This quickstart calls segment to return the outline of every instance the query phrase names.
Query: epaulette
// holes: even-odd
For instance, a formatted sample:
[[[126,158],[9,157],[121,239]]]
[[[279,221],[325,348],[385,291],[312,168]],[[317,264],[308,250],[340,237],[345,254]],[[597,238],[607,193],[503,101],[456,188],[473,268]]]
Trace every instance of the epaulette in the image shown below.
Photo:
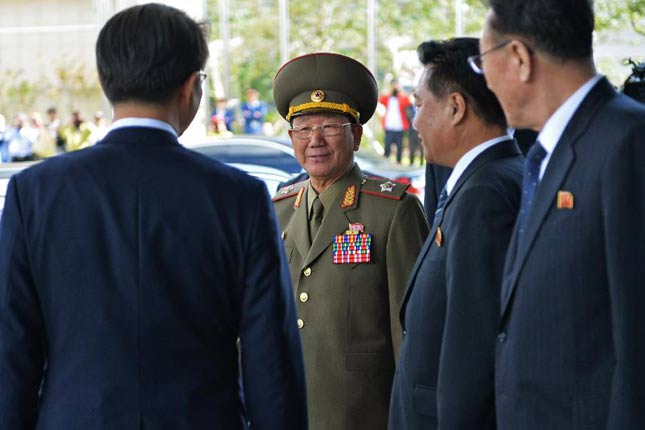
[[[387,179],[370,177],[366,176],[363,180],[362,186],[360,191],[363,193],[385,198],[396,200],[400,200],[405,196],[406,192],[410,185]]]
[[[279,189],[273,197],[271,201],[275,202],[292,197],[298,195],[302,192],[304,193],[305,187],[307,183],[307,180],[296,183],[288,185],[283,187]]]

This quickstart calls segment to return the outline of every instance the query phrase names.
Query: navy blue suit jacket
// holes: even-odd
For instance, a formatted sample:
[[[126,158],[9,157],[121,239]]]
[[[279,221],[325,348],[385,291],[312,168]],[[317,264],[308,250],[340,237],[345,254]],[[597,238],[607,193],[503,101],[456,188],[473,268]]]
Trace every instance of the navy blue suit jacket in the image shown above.
[[[254,429],[306,429],[306,414],[303,365],[290,281],[269,196],[262,182],[181,146],[172,134],[152,128],[123,128],[112,131],[94,147],[47,160],[11,178],[0,231],[0,428],[4,430],[157,430],[242,429],[245,418],[251,421]],[[244,394],[242,398],[238,374],[238,336]]]
[[[602,79],[586,97],[568,124],[553,153],[535,196],[520,249],[512,239],[504,275],[501,324],[496,353],[496,392],[499,430],[543,430],[547,429],[596,430],[645,430],[645,132],[645,107],[623,95],[617,94],[606,79]]]
[[[411,273],[401,309],[401,317],[404,335],[392,391],[389,426],[390,430],[446,430],[495,429],[493,381],[494,349],[499,317],[499,299],[504,260],[520,203],[523,157],[514,140],[507,140],[485,150],[465,170],[448,197],[438,224],[430,233]]]

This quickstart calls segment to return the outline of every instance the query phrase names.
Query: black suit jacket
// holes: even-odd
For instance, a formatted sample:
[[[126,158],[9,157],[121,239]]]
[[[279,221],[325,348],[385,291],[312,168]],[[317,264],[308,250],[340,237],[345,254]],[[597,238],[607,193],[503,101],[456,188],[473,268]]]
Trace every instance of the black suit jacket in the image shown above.
[[[438,428],[445,430],[491,429],[495,428],[493,381],[493,370],[496,329],[498,325],[500,284],[507,247],[519,208],[523,157],[515,142],[509,139],[485,150],[466,169],[449,195],[437,227],[432,230],[411,273],[401,309],[401,317],[404,335],[392,392],[389,430],[430,430]]]
[[[645,426],[645,249],[645,107],[615,92],[607,80],[603,78],[584,99],[567,126],[552,156],[535,196],[534,205],[528,217],[523,247],[518,248],[516,238],[512,241],[505,270],[502,301],[502,317],[496,357],[496,390],[499,430],[542,430],[546,429],[597,430],[643,430]]]
[[[0,428],[10,430],[54,430],[160,430],[241,429],[246,415],[255,429],[305,429],[306,417],[303,365],[289,276],[269,196],[262,182],[181,146],[173,135],[158,129],[137,127],[117,129],[92,148],[55,157],[24,171],[11,180],[0,228]],[[238,336],[240,341],[244,394],[243,403],[238,381]]]

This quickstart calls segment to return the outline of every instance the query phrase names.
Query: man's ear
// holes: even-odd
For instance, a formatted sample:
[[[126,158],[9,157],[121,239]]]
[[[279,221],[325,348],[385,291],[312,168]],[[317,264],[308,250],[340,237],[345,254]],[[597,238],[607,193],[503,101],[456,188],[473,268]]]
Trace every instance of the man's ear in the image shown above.
[[[194,96],[194,92],[196,89],[195,85],[200,85],[199,78],[197,73],[191,73],[184,83],[180,87],[179,91],[180,105],[190,105]]]
[[[462,94],[457,92],[452,92],[448,97],[448,108],[450,111],[451,125],[458,125],[464,118],[466,113],[467,105],[466,101]]]
[[[513,57],[513,63],[516,67],[518,71],[518,76],[521,82],[528,82],[531,78],[533,74],[535,65],[533,55],[527,46],[523,42],[516,40],[511,43],[511,54]]]
[[[353,147],[355,152],[359,150],[363,132],[363,128],[361,124],[354,124],[353,126],[352,124],[353,141],[354,145]]]

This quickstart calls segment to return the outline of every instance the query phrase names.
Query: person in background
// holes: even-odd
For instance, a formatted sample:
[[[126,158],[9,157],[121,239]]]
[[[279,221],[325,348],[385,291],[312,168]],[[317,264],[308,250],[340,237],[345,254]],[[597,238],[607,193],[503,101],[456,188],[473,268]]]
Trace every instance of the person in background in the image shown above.
[[[14,118],[11,127],[9,127],[4,136],[7,156],[6,161],[11,162],[30,161],[34,159],[33,149],[34,141],[34,134],[29,124],[29,120],[26,114],[22,113],[18,113]]]
[[[52,139],[55,140],[57,149],[56,150],[57,154],[63,152],[65,143],[60,133],[61,124],[56,107],[52,106],[47,109],[47,121],[46,126],[49,132]]]
[[[406,192],[408,186],[388,180],[366,177],[354,161],[354,152],[359,150],[363,127],[373,114],[377,104],[378,92],[375,78],[366,67],[352,58],[332,53],[316,53],[295,58],[283,65],[275,77],[273,89],[275,105],[280,114],[291,126],[289,133],[297,159],[309,176],[307,180],[281,188],[273,198],[281,228],[298,305],[299,318],[298,323],[303,342],[309,404],[309,421],[311,430],[386,430],[389,396],[401,339],[401,329],[397,317],[400,302],[409,272],[427,234],[427,224],[418,198]]]
[[[105,119],[103,111],[99,110],[94,112],[93,118],[92,129],[92,133],[90,137],[90,141],[94,144],[104,138],[107,133],[109,129],[106,119]]]
[[[259,135],[263,134],[263,127],[264,121],[267,111],[266,105],[263,101],[259,100],[259,92],[253,88],[249,88],[246,92],[246,101],[242,103],[241,107],[243,123],[243,130],[245,134],[252,134]]]
[[[53,157],[20,172],[10,180],[0,230],[0,427],[13,430],[42,429],[196,430],[201,429],[307,430],[307,415],[303,361],[287,264],[277,231],[277,222],[263,182],[184,147],[177,141],[198,112],[208,51],[205,28],[176,8],[154,2],[122,10],[107,21],[99,33],[96,45],[97,69],[101,85],[113,108],[115,120],[105,138],[90,148]]]
[[[66,152],[70,152],[89,147],[93,144],[92,138],[93,126],[87,123],[79,111],[75,110],[71,113],[71,118],[69,124],[63,127],[60,132],[61,136],[65,143],[64,148]]]
[[[211,118],[211,123],[217,125],[217,133],[225,133],[226,131],[231,132],[233,131],[233,125],[235,121],[235,113],[233,109],[228,106],[228,99],[224,98],[218,98],[216,101],[216,106],[212,113]]]
[[[500,302],[500,290],[505,255],[518,211],[520,201],[523,157],[515,141],[508,135],[506,122],[502,108],[482,77],[472,74],[466,58],[479,53],[477,38],[456,38],[451,40],[423,42],[418,49],[419,59],[425,68],[415,92],[415,99],[418,110],[414,123],[423,143],[426,160],[452,169],[435,211],[431,231],[410,275],[403,300],[400,315],[404,336],[393,386],[389,425],[390,430],[495,430],[494,381],[493,377],[495,342]]]
[[[598,74],[593,59],[594,14],[592,1],[532,0],[490,0],[480,43],[481,54],[470,59],[473,70],[483,73],[491,90],[497,95],[511,127],[532,129],[540,133],[527,155],[524,176],[522,205],[507,258],[502,291],[501,319],[498,330],[495,373],[496,389],[496,413],[499,430],[589,429],[634,430],[645,428],[645,314],[641,311],[645,305],[645,174],[645,106],[622,94],[618,94],[606,78]]]
[[[384,157],[389,159],[391,152],[391,147],[393,143],[396,147],[396,161],[400,164],[402,159],[404,134],[410,129],[410,123],[406,112],[411,106],[409,97],[401,88],[396,79],[392,79],[390,86],[390,91],[379,98],[379,103],[385,107],[385,113],[382,119],[382,126],[385,132],[384,141]]]
[[[33,112],[30,116],[30,120],[33,133],[33,151],[36,158],[41,159],[47,158],[56,154],[57,147],[55,139],[53,139],[48,129],[44,123],[40,112]]]

